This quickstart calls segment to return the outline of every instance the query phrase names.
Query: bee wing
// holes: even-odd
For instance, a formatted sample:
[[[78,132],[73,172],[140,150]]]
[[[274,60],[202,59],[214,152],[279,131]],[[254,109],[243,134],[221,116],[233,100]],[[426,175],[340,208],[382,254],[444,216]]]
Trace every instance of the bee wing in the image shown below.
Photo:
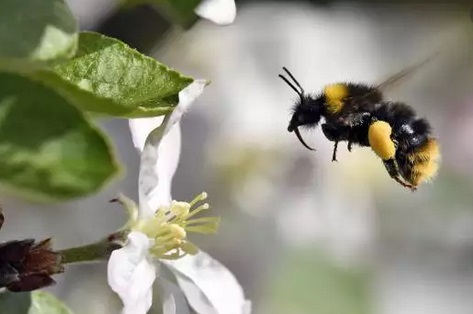
[[[348,97],[345,101],[350,101],[356,103],[362,102],[371,96],[376,93],[383,93],[392,88],[398,83],[404,80],[409,76],[414,74],[418,70],[430,61],[436,57],[440,54],[440,49],[430,55],[422,61],[412,65],[392,75],[376,86],[370,89],[370,91],[365,94],[354,96]]]
[[[409,76],[414,74],[418,70],[422,67],[440,54],[440,51],[436,51],[436,52],[430,55],[425,59],[402,70],[389,77],[382,82],[376,87],[382,92],[384,92],[395,86],[397,82],[398,83],[402,81]]]

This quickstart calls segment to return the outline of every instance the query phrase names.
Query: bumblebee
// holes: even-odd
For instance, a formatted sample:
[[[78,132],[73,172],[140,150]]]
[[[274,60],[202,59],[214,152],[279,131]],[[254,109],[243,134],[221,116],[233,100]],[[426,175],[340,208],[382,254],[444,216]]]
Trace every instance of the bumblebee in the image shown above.
[[[310,150],[315,150],[307,145],[300,134],[299,127],[315,128],[323,118],[324,122],[321,126],[324,136],[330,141],[335,142],[331,161],[336,161],[338,142],[347,142],[347,148],[351,152],[353,143],[363,147],[371,147],[375,154],[380,157],[389,175],[401,185],[415,191],[420,184],[433,178],[438,170],[440,155],[439,146],[437,140],[431,136],[431,128],[428,121],[418,117],[413,109],[404,103],[385,100],[381,91],[419,67],[423,63],[400,72],[378,86],[372,86],[364,84],[344,83],[328,84],[319,95],[313,95],[306,93],[294,76],[283,66],[283,69],[292,81],[282,75],[278,75],[300,96],[293,108],[293,113],[288,128],[288,132],[294,132],[302,144]]]

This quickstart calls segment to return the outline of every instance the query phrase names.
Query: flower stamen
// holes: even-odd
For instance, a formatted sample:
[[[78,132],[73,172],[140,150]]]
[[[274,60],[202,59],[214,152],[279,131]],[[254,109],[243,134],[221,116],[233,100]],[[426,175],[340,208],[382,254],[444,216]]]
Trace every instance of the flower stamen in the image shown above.
[[[127,224],[128,230],[138,231],[143,233],[154,242],[149,250],[152,255],[161,259],[176,259],[188,254],[196,254],[199,250],[197,246],[187,240],[187,233],[192,232],[206,234],[216,233],[220,221],[218,217],[210,217],[192,218],[196,215],[206,210],[210,209],[210,205],[205,203],[193,208],[199,202],[206,200],[208,195],[204,192],[195,197],[191,202],[185,202],[173,200],[169,206],[159,208],[153,216],[145,219],[139,219],[133,209],[137,207],[132,201],[121,196],[119,200],[127,207],[130,218]]]
[[[206,204],[203,204],[194,210],[192,211],[187,215],[186,215],[185,219],[188,219],[205,210],[206,210],[210,209],[210,205],[208,203],[204,203]]]
[[[196,203],[204,200],[207,199],[208,195],[206,192],[202,192],[202,193],[198,195],[190,202],[190,206],[193,207]]]

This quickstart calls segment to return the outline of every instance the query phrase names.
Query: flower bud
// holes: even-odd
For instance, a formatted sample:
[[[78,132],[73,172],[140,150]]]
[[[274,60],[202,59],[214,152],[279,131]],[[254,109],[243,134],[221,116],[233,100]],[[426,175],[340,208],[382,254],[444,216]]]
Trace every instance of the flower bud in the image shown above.
[[[0,287],[4,287],[11,291],[17,292],[30,291],[48,286],[55,283],[50,276],[58,273],[62,273],[64,269],[61,263],[61,255],[51,250],[51,240],[47,239],[35,244],[34,239],[25,239],[27,240],[11,241],[0,244]]]

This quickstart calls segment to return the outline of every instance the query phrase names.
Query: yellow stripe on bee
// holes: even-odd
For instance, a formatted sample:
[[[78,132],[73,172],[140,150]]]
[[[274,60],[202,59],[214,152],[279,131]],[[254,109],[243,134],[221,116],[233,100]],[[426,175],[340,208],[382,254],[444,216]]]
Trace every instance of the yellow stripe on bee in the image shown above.
[[[342,83],[338,83],[334,84],[327,85],[324,89],[324,95],[326,99],[327,108],[329,112],[333,114],[341,111],[343,107],[344,103],[344,98],[348,97],[349,91],[347,85]]]
[[[438,160],[431,160],[429,161],[421,164],[417,164],[413,166],[413,171],[412,175],[411,182],[414,186],[417,186],[426,181],[429,181],[434,178],[438,171],[439,165]]]
[[[435,139],[429,138],[427,142],[422,146],[420,150],[410,155],[409,159],[414,161],[412,168],[412,175],[411,182],[416,186],[422,183],[422,182],[431,180],[437,173],[439,168],[440,152],[438,143]]]
[[[396,152],[396,148],[393,142],[390,137],[392,132],[392,128],[387,122],[383,121],[376,121],[370,125],[368,132],[368,137],[369,143],[374,152],[383,160],[388,160],[394,158]]]
[[[424,160],[435,159],[439,157],[440,153],[438,142],[435,139],[429,138],[425,144],[421,147],[419,151],[417,151],[409,156],[409,159],[413,162],[416,160]]]

